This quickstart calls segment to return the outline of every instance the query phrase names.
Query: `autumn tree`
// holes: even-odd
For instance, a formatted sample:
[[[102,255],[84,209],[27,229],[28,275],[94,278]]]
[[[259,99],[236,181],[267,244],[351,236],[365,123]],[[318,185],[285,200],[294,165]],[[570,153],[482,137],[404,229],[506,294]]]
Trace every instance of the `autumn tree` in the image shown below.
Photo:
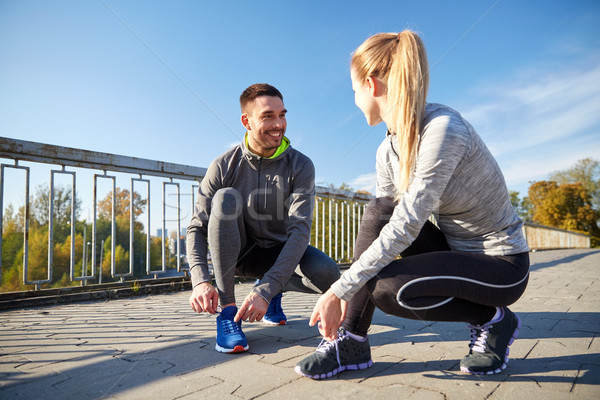
[[[115,195],[115,215],[121,217],[130,217],[130,212],[131,196],[129,190],[126,189],[116,188]],[[98,217],[105,219],[110,220],[112,215],[112,191],[106,195],[106,197],[98,202]],[[141,198],[140,194],[134,191],[133,198],[133,207],[134,219],[136,219],[144,212],[147,201]]]
[[[571,183],[559,184],[554,181],[540,181],[534,183],[530,186],[528,194],[534,210],[533,217],[534,222],[547,226],[576,231],[589,234],[595,237],[600,236],[600,230],[596,222],[600,219],[600,213],[592,207],[591,200],[591,196],[581,183],[569,184]]]
[[[3,270],[4,272],[8,268],[12,267],[19,252],[23,247],[24,238],[23,225],[23,217],[15,213],[14,208],[10,203],[4,211],[2,225],[2,254],[1,252]]]
[[[116,187],[115,196],[115,221],[116,225],[115,242],[115,268],[117,273],[124,273],[129,271],[129,259],[133,255],[134,267],[134,276],[139,277],[146,275],[146,248],[147,234],[143,232],[144,226],[138,219],[145,211],[147,200],[143,199],[140,194],[134,191],[133,196],[133,201],[129,190]],[[113,199],[111,190],[98,204],[97,237],[96,241],[97,251],[103,251],[102,269],[105,275],[110,271],[111,265],[112,205]],[[153,269],[162,264],[162,253],[160,248],[162,241],[151,239],[151,263]],[[130,207],[133,202],[134,228],[134,248],[130,250]],[[100,249],[102,239],[104,239],[104,248]],[[158,250],[154,249],[158,244]]]
[[[559,184],[567,184],[580,183],[590,196],[592,205],[596,210],[600,210],[600,163],[592,158],[586,158],[581,160],[580,160],[572,167],[565,170],[557,171],[550,175],[549,180],[557,182]]]

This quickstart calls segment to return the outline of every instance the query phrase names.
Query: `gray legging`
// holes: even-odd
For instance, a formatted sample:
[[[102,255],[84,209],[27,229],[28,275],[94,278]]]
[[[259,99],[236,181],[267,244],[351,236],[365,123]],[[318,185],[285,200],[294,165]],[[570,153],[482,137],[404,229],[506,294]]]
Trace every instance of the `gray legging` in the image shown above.
[[[235,276],[261,279],[264,275],[275,263],[285,243],[281,243],[268,248],[262,248],[255,243],[246,231],[243,214],[240,210],[239,200],[241,196],[232,188],[219,189],[214,197],[208,227],[208,241],[211,251],[217,289],[219,294],[221,305],[235,303]],[[296,291],[310,293],[324,293],[339,278],[340,274],[337,263],[321,251],[309,245],[306,249],[289,280],[283,285],[283,291]]]
[[[495,307],[507,306],[515,302],[523,293],[528,282],[529,260],[528,252],[506,256],[490,256],[485,254],[451,251],[441,230],[428,221],[424,226],[416,240],[401,254],[402,258],[391,262],[373,278],[349,301],[347,315],[343,325],[347,331],[360,335],[366,335],[376,306],[388,314],[411,319],[438,321],[460,321],[478,325],[489,321],[495,313]],[[366,208],[356,242],[355,258],[359,257],[379,235],[382,228],[388,223],[394,208],[394,202],[388,198],[372,199]]]

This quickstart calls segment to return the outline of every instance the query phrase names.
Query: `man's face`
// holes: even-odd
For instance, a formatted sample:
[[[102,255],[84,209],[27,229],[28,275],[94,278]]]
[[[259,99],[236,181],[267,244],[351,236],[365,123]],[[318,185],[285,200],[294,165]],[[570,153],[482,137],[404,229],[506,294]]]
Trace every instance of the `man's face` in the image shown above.
[[[248,112],[243,114],[241,118],[243,124],[248,131],[248,145],[253,152],[263,157],[269,157],[273,155],[281,143],[287,127],[286,116],[287,111],[284,106],[283,102],[279,97],[265,96],[260,96],[255,99]]]

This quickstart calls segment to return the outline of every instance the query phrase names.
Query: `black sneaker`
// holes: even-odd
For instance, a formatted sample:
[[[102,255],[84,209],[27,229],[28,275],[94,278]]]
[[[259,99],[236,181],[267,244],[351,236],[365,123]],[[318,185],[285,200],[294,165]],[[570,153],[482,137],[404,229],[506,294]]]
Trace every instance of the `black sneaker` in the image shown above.
[[[361,342],[354,339],[347,335],[344,329],[340,328],[338,332],[338,337],[336,340],[329,342],[323,339],[317,348],[316,352],[299,362],[295,368],[295,372],[303,376],[315,379],[322,379],[331,377],[345,370],[359,370],[368,368],[373,365],[370,352],[370,346],[367,338]]]
[[[509,347],[517,337],[521,326],[521,321],[518,316],[504,306],[500,319],[496,321],[492,321],[480,326],[470,325],[471,333],[471,343],[469,344],[470,350],[468,355],[464,357],[460,364],[461,371],[472,374],[491,374],[498,373],[505,369],[509,359]]]

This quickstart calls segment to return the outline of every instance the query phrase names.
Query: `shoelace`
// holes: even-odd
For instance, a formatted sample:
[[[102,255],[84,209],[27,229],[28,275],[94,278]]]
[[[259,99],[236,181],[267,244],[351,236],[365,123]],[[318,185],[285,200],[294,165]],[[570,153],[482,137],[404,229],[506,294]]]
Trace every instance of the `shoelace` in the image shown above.
[[[323,339],[317,348],[316,352],[327,353],[331,348],[335,348],[336,356],[337,361],[339,366],[341,366],[338,344],[342,341],[349,338],[345,333],[339,332],[338,338],[332,341],[327,341]]]
[[[498,323],[504,319],[505,313],[503,309],[501,309],[500,316],[482,325],[468,325],[471,330],[471,341],[469,347],[474,351],[481,353],[486,353],[487,341],[489,334],[490,329],[495,325],[492,324]]]
[[[480,333],[481,327],[477,325],[471,325],[470,323],[469,327],[470,331],[470,342],[468,346],[471,350],[472,349],[476,342],[478,338]]]
[[[235,333],[237,333],[241,331],[240,327],[239,327],[238,323],[234,322],[233,320],[222,318],[221,321],[222,321],[222,325],[226,334]]]
[[[485,353],[487,344],[487,339],[489,334],[489,330],[494,326],[489,323],[481,326],[473,325],[469,325],[471,332],[471,341],[469,347],[474,351],[481,353]]]

